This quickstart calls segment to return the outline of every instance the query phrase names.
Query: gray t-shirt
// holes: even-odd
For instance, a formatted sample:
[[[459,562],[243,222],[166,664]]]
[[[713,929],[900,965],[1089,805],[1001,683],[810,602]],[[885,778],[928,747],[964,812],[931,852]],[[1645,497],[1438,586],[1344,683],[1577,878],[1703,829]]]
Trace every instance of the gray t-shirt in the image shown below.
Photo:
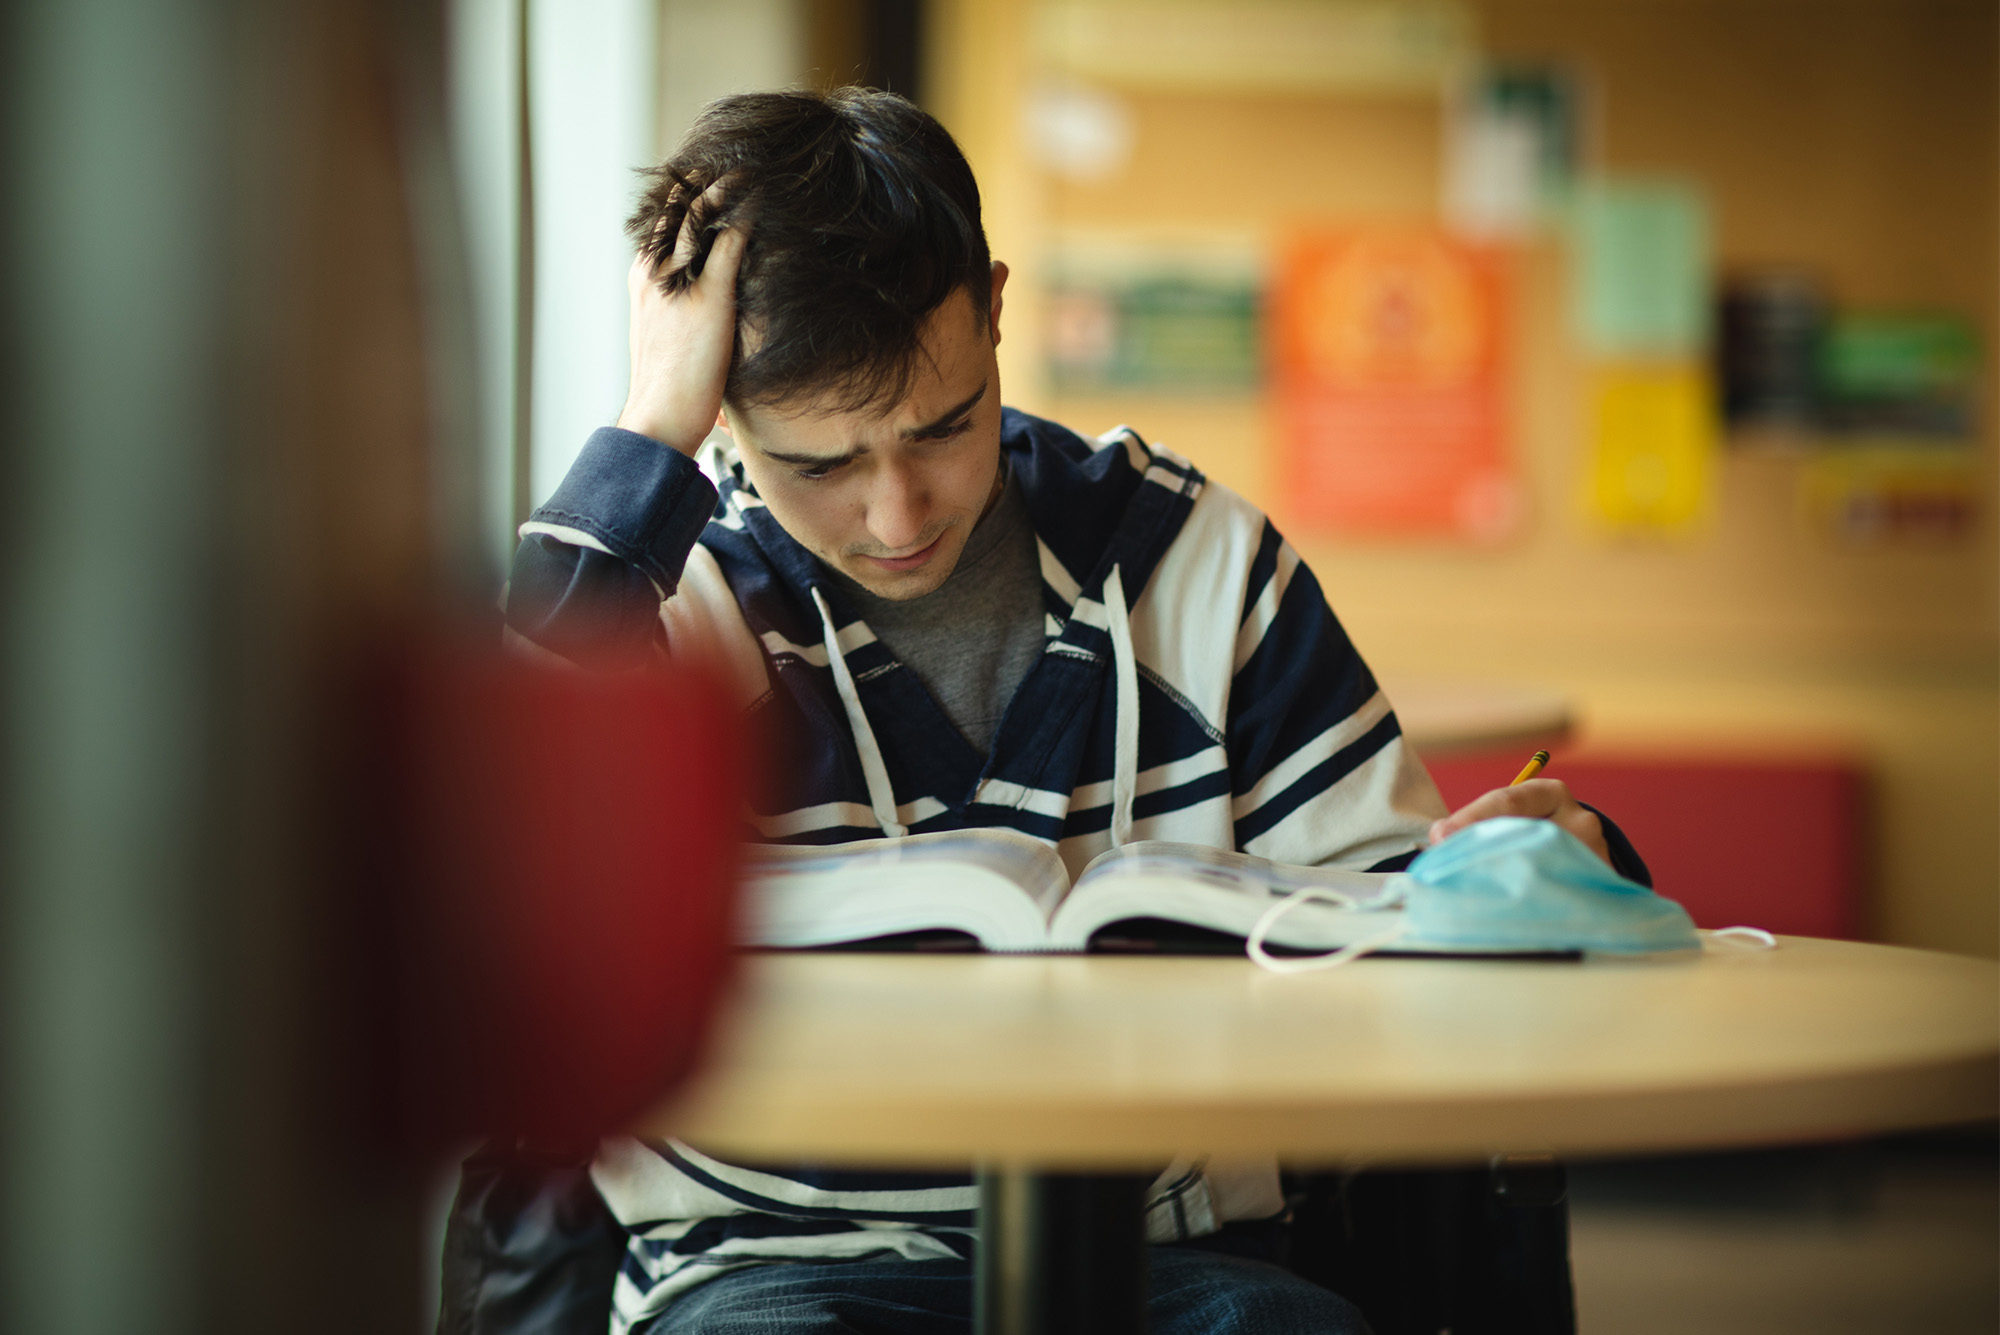
[[[972,531],[955,569],[942,586],[921,598],[899,601],[880,598],[841,576],[847,593],[870,628],[907,668],[914,670],[968,742],[986,752],[1010,697],[1044,648],[1045,626],[1038,547],[1018,482],[1011,472],[997,503]]]

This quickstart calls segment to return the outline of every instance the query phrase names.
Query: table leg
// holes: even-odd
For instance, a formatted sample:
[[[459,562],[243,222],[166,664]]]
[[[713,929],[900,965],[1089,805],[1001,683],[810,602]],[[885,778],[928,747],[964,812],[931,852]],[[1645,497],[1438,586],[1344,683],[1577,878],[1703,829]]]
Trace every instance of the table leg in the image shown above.
[[[980,1173],[981,1242],[976,1269],[976,1335],[1143,1335],[1147,1328],[1148,1257],[1144,1235],[1144,1204],[1150,1176],[1062,1174],[1000,1169]]]

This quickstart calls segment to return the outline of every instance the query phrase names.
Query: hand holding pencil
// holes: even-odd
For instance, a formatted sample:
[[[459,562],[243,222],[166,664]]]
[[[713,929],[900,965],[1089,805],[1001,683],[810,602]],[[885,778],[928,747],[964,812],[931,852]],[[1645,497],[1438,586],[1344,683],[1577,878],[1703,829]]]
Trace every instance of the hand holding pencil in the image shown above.
[[[1609,851],[1598,816],[1575,800],[1562,781],[1537,777],[1550,759],[1548,750],[1537,751],[1508,786],[1491,790],[1430,825],[1429,843],[1436,844],[1477,821],[1503,816],[1513,816],[1551,820],[1573,834],[1609,864]]]

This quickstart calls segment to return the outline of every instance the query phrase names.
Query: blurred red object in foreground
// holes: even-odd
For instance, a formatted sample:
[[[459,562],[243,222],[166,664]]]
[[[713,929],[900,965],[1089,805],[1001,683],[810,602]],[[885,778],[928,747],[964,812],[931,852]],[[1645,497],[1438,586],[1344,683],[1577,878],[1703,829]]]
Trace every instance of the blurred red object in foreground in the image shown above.
[[[572,1144],[619,1127],[671,1090],[694,1069],[731,966],[745,762],[736,713],[719,682],[699,667],[682,663],[608,674],[535,666],[492,652],[430,644],[367,672],[352,717],[337,718],[343,792],[334,805],[337,919],[347,925],[332,987],[356,1082],[347,1092],[364,1140],[381,1150],[425,1154],[473,1133]]]

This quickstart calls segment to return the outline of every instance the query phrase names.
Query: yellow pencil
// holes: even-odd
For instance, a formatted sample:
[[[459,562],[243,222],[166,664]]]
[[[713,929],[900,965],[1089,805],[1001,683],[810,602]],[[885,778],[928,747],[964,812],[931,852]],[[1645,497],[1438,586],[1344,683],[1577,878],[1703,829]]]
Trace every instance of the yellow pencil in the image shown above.
[[[1509,786],[1518,785],[1536,776],[1549,761],[1550,755],[1547,750],[1537,750]]]

